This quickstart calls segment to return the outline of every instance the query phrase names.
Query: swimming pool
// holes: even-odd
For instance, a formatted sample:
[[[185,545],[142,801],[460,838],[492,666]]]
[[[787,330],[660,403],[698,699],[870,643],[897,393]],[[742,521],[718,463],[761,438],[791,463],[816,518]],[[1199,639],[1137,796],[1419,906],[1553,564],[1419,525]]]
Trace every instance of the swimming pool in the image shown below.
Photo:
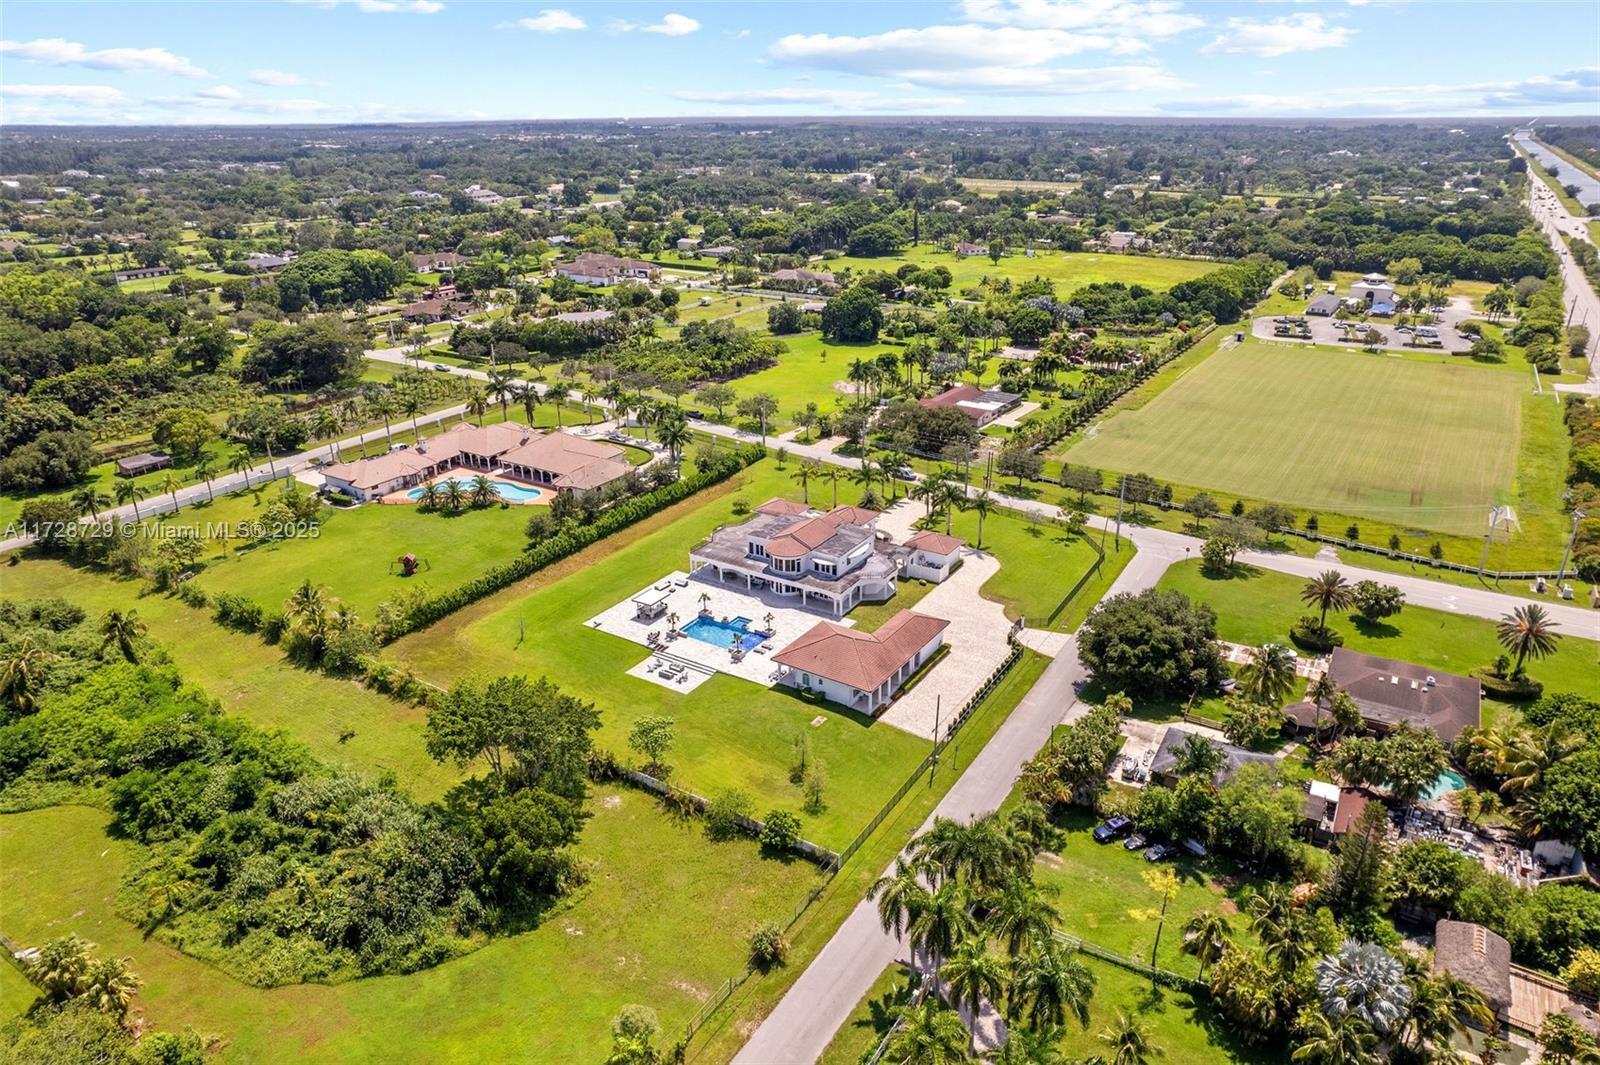
[[[1467,781],[1461,774],[1452,769],[1442,771],[1424,795],[1425,799],[1432,800],[1437,799],[1451,792],[1462,790],[1467,786]]]
[[[767,638],[764,634],[750,631],[748,627],[751,619],[746,617],[736,617],[725,622],[709,616],[698,616],[683,627],[682,632],[695,639],[723,648],[740,648],[745,651],[749,651],[760,645]]]
[[[491,482],[497,494],[504,500],[514,503],[526,503],[536,501],[550,493],[534,486],[498,479]],[[456,483],[466,492],[470,493],[473,489],[472,478],[453,477],[436,482],[436,487],[443,490],[448,483]],[[419,487],[407,492],[407,497],[413,500],[420,499],[423,494],[423,488]]]

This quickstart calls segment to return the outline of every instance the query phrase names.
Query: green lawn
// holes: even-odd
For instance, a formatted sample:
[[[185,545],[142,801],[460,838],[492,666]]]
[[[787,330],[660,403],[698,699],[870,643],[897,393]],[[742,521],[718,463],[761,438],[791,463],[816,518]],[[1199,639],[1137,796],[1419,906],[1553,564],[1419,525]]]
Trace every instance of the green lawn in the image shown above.
[[[1489,665],[1503,651],[1495,637],[1494,621],[1407,605],[1402,613],[1374,626],[1351,616],[1329,614],[1328,625],[1342,634],[1347,649],[1398,659],[1461,674]],[[1214,579],[1204,575],[1198,561],[1171,566],[1159,586],[1176,589],[1210,605],[1217,611],[1219,635],[1224,640],[1255,645],[1273,641],[1284,642],[1294,621],[1309,609],[1297,598],[1305,582],[1295,576],[1251,568],[1235,578]],[[1568,635],[1560,639],[1556,653],[1544,660],[1528,663],[1527,671],[1550,691],[1594,692],[1600,671],[1600,644]],[[1486,724],[1514,710],[1487,697],[1483,703]]]
[[[899,354],[900,348],[881,343],[845,344],[825,340],[819,332],[779,337],[788,349],[776,365],[729,382],[741,399],[764,391],[778,398],[781,404],[772,425],[793,426],[793,414],[803,411],[808,403],[815,403],[820,413],[831,414],[854,395],[853,387],[847,384],[849,365],[856,359],[870,360],[885,352]],[[726,413],[730,418],[734,416],[731,407]]]
[[[670,1039],[717,984],[744,965],[748,935],[762,920],[787,917],[817,875],[807,863],[763,859],[754,842],[709,843],[697,822],[679,822],[638,791],[596,787],[578,852],[589,868],[590,882],[533,931],[495,941],[470,955],[415,974],[355,981],[335,986],[301,985],[266,990],[248,987],[155,939],[113,914],[121,872],[133,853],[130,845],[105,835],[106,814],[85,807],[61,807],[0,817],[0,893],[7,901],[0,932],[23,944],[75,931],[108,954],[127,957],[146,984],[135,1004],[153,1028],[220,1035],[219,1061],[230,1063],[341,1062],[599,1061],[610,1045],[609,1021],[622,1005],[636,1001],[655,1008]],[[6,1005],[20,997],[6,984]]]
[[[986,256],[960,257],[929,245],[919,245],[896,257],[871,258],[841,257],[823,262],[819,268],[836,272],[848,266],[856,271],[881,270],[892,274],[909,262],[922,269],[942,264],[952,272],[954,292],[978,284],[982,278],[1004,277],[1018,283],[1039,276],[1055,282],[1061,297],[1091,283],[1115,281],[1163,289],[1218,268],[1218,263],[1135,255],[1041,251],[1031,258],[1018,252],[1003,256],[997,265]]]
[[[1283,347],[1248,341],[1214,353],[1140,408],[1119,413],[1080,440],[1065,456],[1068,461],[1123,472],[1144,472],[1161,479],[1466,534],[1477,529],[1489,504],[1512,501],[1526,381],[1466,366],[1440,366],[1353,352]]]
[[[889,1032],[903,1007],[911,1001],[910,969],[900,964],[894,964],[884,970],[825,1049],[816,1065],[859,1065],[877,1046]]]
[[[15,964],[0,965],[0,1022],[23,1013],[31,1006],[38,996],[38,990],[23,974]]]

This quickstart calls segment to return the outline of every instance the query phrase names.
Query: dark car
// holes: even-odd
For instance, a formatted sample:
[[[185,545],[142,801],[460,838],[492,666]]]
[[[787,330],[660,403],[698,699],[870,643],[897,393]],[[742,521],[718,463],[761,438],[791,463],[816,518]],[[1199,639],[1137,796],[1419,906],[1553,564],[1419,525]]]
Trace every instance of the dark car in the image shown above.
[[[1150,842],[1144,835],[1136,832],[1125,840],[1123,845],[1127,851],[1139,851],[1149,846]]]
[[[1144,855],[1145,860],[1151,862],[1155,862],[1163,860],[1173,853],[1173,848],[1162,844],[1158,844],[1145,850]]]
[[[689,408],[684,411],[685,416],[689,419],[698,420],[705,420],[706,415],[703,411],[695,408]]]
[[[1116,816],[1107,820],[1093,830],[1093,838],[1098,843],[1105,844],[1126,836],[1133,830],[1133,822],[1128,817]]]

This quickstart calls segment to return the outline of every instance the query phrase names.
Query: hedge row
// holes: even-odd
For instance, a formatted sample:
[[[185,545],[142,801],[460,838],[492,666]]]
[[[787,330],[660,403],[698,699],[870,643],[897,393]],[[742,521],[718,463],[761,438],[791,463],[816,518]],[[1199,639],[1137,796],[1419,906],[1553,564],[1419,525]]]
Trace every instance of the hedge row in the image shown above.
[[[534,545],[516,558],[493,568],[461,586],[419,603],[395,626],[385,643],[425,627],[449,614],[569,556],[610,535],[731,476],[764,457],[767,451],[756,444],[725,451],[695,474],[641,496],[626,500],[602,512],[591,524],[570,527]]]

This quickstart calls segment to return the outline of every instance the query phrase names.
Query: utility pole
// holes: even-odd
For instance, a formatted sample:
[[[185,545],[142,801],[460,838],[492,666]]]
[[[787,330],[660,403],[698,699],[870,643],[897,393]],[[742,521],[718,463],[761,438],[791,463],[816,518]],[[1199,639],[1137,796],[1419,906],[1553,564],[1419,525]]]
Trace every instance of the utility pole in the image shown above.
[[[1485,543],[1478,572],[1479,579],[1483,577],[1494,531],[1498,522],[1501,507],[1495,506],[1490,509],[1488,528],[1485,538]]]
[[[1569,560],[1575,541],[1580,521],[1587,516],[1585,512],[1579,509],[1574,509],[1572,516],[1572,527],[1556,580],[1559,585],[1564,576],[1565,568]]]
[[[1127,474],[1121,476],[1119,483],[1119,489],[1118,506],[1116,518],[1116,535],[1120,545],[1120,534],[1125,493],[1127,481]]]
[[[939,758],[939,743],[940,717],[942,702],[942,694],[936,694],[935,728],[933,733],[934,745],[931,757],[929,787],[932,788]]]

